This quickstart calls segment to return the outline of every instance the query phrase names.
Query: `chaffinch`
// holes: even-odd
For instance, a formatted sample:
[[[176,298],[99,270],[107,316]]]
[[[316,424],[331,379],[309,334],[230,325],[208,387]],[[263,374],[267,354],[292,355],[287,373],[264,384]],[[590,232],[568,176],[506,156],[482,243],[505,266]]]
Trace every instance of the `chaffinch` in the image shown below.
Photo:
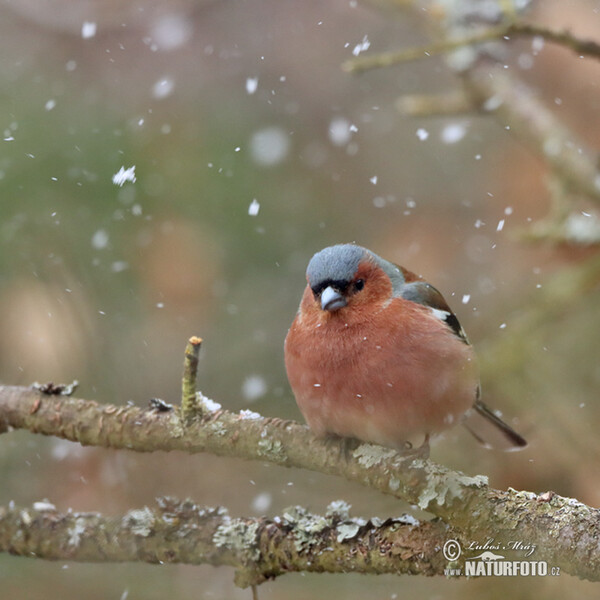
[[[335,435],[405,449],[407,440],[423,435],[425,447],[430,437],[462,421],[481,443],[487,445],[482,436],[465,421],[466,416],[474,412],[499,432],[505,449],[518,449],[526,446],[526,441],[481,401],[478,370],[473,350],[458,320],[438,290],[415,274],[382,258],[365,248],[351,244],[340,244],[320,250],[309,262],[306,274],[308,282],[298,312],[285,339],[285,363],[289,381],[299,407],[309,426],[317,436]]]

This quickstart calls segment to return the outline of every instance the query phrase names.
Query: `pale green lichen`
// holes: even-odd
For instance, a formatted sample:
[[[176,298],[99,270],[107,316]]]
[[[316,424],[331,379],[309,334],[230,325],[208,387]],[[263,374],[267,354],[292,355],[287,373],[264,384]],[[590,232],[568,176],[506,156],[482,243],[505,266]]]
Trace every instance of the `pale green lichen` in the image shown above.
[[[517,490],[511,487],[508,487],[508,492],[513,493],[514,493],[517,498],[523,498],[529,500],[537,499],[538,495],[533,492],[522,490]]]
[[[217,420],[210,423],[206,426],[212,433],[220,437],[226,435],[228,431],[226,426],[221,422]]]
[[[351,521],[349,522],[342,523],[336,527],[338,534],[336,538],[338,542],[342,542],[347,539],[350,539],[356,536],[359,531],[361,526],[355,522]]]
[[[391,477],[388,484],[391,491],[396,492],[400,488],[400,484],[401,484],[400,480],[394,477]]]
[[[73,546],[78,546],[80,542],[82,534],[85,532],[86,526],[86,520],[81,517],[77,517],[73,526],[69,528],[67,532],[68,536],[68,545]]]
[[[181,418],[171,418],[168,422],[168,431],[169,431],[168,435],[173,438],[179,438],[183,437],[185,433],[185,429],[182,422]]]
[[[225,517],[222,524],[218,527],[213,536],[212,540],[216,547],[226,548],[237,553],[249,555],[250,560],[258,560],[260,556],[260,552],[257,545],[257,534],[259,526],[259,522],[253,522],[249,523],[241,519],[232,519]]]
[[[354,450],[353,455],[361,465],[367,468],[370,468],[380,463],[385,460],[391,459],[397,455],[397,451],[377,445],[371,444],[362,444]]]
[[[294,539],[294,546],[298,552],[302,551],[317,543],[316,534],[320,533],[331,526],[330,520],[318,515],[314,515],[302,507],[298,506],[293,506],[286,508],[283,512],[283,517],[288,524],[292,526],[292,531],[290,532]]]
[[[274,440],[266,438],[262,438],[258,443],[258,447],[261,455],[267,458],[276,462],[279,462],[285,459],[285,453],[282,445],[279,440]]]
[[[341,520],[345,520],[349,519],[349,515],[351,507],[350,504],[343,500],[338,500],[330,502],[326,509],[326,516],[331,518],[335,517]]]
[[[420,521],[413,516],[405,513],[405,514],[398,517],[392,519],[393,522],[405,525],[420,526]]]
[[[439,506],[443,505],[446,501],[463,497],[465,487],[482,487],[488,484],[488,478],[483,475],[469,476],[462,474],[457,474],[449,473],[443,470],[434,468],[429,464],[426,470],[426,485],[419,495],[417,504],[421,509],[426,510],[432,501],[436,501]],[[418,469],[417,461],[414,461],[412,466]]]
[[[137,509],[131,510],[123,516],[122,522],[124,527],[130,529],[133,534],[143,537],[147,537],[150,535],[155,524],[155,516],[152,510],[145,506],[143,509]]]

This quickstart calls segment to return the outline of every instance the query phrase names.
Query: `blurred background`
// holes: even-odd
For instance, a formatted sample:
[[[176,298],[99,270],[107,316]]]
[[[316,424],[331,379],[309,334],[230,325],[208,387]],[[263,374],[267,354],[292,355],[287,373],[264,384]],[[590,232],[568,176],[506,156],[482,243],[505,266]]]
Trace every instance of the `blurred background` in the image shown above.
[[[198,382],[204,393],[233,411],[249,408],[268,416],[301,419],[285,377],[282,344],[305,284],[304,271],[311,254],[332,243],[354,241],[419,273],[440,289],[456,312],[481,358],[483,397],[531,441],[525,452],[506,454],[482,450],[464,430],[451,431],[433,447],[432,458],[471,474],[485,473],[494,487],[556,492],[595,506],[600,504],[599,384],[600,328],[597,248],[523,241],[522,233],[549,213],[548,168],[540,158],[489,115],[405,118],[395,110],[396,99],[405,94],[452,91],[458,84],[441,57],[351,76],[339,66],[353,56],[426,43],[431,32],[426,14],[348,0],[172,1],[87,2],[3,0],[0,5],[0,378],[4,384],[81,381],[76,396],[110,403],[146,405],[152,396],[178,403],[184,347],[191,334],[204,338]],[[157,453],[148,455],[89,448],[20,431],[0,437],[0,503],[25,505],[46,498],[59,508],[118,515],[167,494],[228,508],[233,515],[276,515],[296,503],[321,514],[330,501],[342,498],[353,504],[352,516],[395,516],[410,507],[340,479],[211,456]],[[0,584],[7,599],[250,598],[250,591],[236,589],[230,568],[52,563],[0,555]],[[571,577],[464,580],[290,574],[260,588],[260,598],[396,598],[408,593],[427,598],[528,597],[597,598],[597,588]],[[600,136],[600,63],[548,44],[532,49],[531,39],[510,44],[505,65],[538,90],[543,100],[584,142],[597,149]],[[600,1],[534,2],[528,20],[600,39]],[[135,181],[112,182],[121,168],[135,167]]]

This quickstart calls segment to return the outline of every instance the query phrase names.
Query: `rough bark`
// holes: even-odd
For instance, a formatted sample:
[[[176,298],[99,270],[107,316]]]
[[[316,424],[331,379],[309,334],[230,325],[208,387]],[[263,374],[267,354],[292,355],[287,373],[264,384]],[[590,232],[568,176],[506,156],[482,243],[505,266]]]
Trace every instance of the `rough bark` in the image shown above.
[[[543,560],[565,572],[593,580],[600,580],[600,511],[572,499],[548,492],[543,494],[513,490],[501,491],[489,487],[485,476],[468,476],[428,460],[370,444],[362,444],[349,453],[342,442],[339,446],[318,439],[305,427],[297,423],[264,418],[250,411],[228,412],[199,394],[200,416],[188,424],[181,418],[179,408],[166,411],[128,406],[103,405],[96,402],[57,395],[48,395],[31,388],[2,386],[0,390],[0,418],[6,429],[17,428],[63,438],[83,444],[146,452],[179,450],[192,453],[203,452],[269,462],[282,466],[301,468],[344,477],[414,504],[438,517],[450,526],[458,539],[484,541],[492,537],[496,543],[508,544],[516,539],[535,546],[535,560]]]

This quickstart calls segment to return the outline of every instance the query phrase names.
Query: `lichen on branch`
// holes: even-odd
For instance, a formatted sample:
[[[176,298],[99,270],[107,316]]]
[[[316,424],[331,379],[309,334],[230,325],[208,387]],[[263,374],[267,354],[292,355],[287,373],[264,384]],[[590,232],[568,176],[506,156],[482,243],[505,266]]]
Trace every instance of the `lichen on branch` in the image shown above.
[[[594,540],[600,539],[600,511],[573,500],[555,495],[539,496],[531,492],[503,491],[490,488],[483,476],[472,477],[427,460],[370,444],[361,444],[348,455],[344,445],[318,439],[304,426],[294,422],[269,419],[247,411],[234,413],[207,399],[201,418],[185,424],[178,408],[168,411],[127,406],[118,407],[75,398],[45,395],[32,388],[0,386],[0,418],[7,426],[59,437],[84,444],[146,452],[178,450],[191,453],[208,452],[217,455],[270,462],[281,466],[307,469],[331,475],[337,475],[418,506],[438,517],[464,539],[481,540],[492,537],[499,541],[520,538],[538,547],[536,558],[584,578],[600,580],[600,553]]]

